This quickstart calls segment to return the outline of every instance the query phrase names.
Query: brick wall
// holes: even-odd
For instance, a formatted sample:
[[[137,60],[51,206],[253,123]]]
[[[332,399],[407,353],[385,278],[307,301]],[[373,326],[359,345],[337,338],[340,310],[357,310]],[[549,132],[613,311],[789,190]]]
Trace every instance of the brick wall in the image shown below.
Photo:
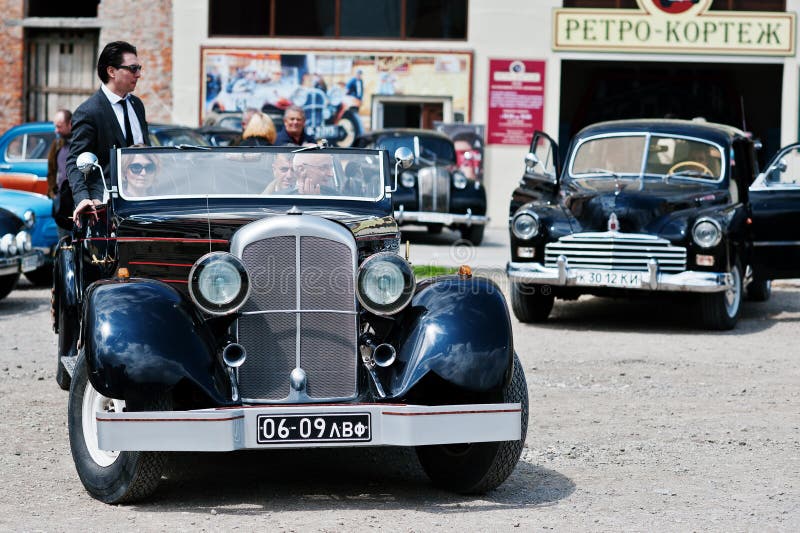
[[[138,82],[136,93],[144,101],[149,122],[171,122],[172,110],[172,0],[103,0],[98,7],[98,18],[101,28],[99,42],[100,50],[108,41],[125,40],[135,45],[139,52],[139,59],[144,67],[142,79]],[[0,74],[0,135],[12,126],[25,121],[25,111],[23,107],[25,63],[24,36],[22,22],[24,14],[24,0],[0,0],[0,12],[2,16],[0,25]],[[100,81],[94,75],[95,84],[99,88]]]
[[[172,110],[172,0],[138,0],[134,2],[127,0],[103,0],[98,7],[98,18],[103,22],[99,42],[100,50],[108,42],[116,40],[125,40],[137,47],[139,60],[143,66],[142,77],[137,85],[136,93],[145,103],[148,122],[171,122]]]
[[[0,24],[0,69],[0,120],[0,134],[10,127],[23,121],[23,110],[22,97],[24,73],[24,57],[23,30],[20,24],[23,16],[23,0],[0,0],[0,12],[2,16]]]

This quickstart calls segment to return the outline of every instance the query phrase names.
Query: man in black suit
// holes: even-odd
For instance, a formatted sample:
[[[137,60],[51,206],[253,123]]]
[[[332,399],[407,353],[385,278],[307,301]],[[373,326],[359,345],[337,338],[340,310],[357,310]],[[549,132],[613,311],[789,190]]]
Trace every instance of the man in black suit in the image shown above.
[[[77,155],[87,151],[95,154],[105,176],[109,175],[110,150],[135,144],[149,144],[147,125],[144,106],[140,99],[131,95],[141,74],[141,66],[138,61],[136,48],[128,42],[116,41],[106,45],[98,58],[97,72],[102,83],[101,88],[78,107],[72,117],[73,132],[67,164],[67,173],[76,206],[73,215],[76,225],[80,226],[80,214],[87,214],[91,222],[97,218],[95,207],[103,202],[104,188],[99,172],[95,169],[85,177],[76,166]]]

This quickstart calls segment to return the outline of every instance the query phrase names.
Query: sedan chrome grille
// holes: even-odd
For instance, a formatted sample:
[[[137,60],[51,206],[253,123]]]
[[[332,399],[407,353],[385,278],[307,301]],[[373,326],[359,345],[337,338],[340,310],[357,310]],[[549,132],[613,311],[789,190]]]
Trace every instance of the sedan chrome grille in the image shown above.
[[[293,402],[350,399],[356,397],[357,365],[357,324],[355,290],[355,278],[357,251],[355,240],[349,231],[336,223],[315,217],[294,215],[274,217],[249,224],[236,233],[230,251],[241,257],[251,278],[251,293],[237,324],[238,341],[247,350],[247,359],[239,369],[239,391],[244,402]],[[290,375],[295,368],[302,369],[306,377],[305,390],[291,389]]]
[[[435,166],[421,168],[418,172],[417,177],[419,192],[419,211],[445,212],[449,212],[450,180],[450,175],[446,168]]]
[[[683,272],[686,267],[686,251],[684,247],[673,246],[668,240],[645,234],[634,234],[615,232],[605,232],[601,233],[581,233],[562,237],[556,242],[545,245],[545,266],[556,268],[559,256],[565,256],[569,268],[635,271],[647,271],[650,260],[655,260],[661,272]]]

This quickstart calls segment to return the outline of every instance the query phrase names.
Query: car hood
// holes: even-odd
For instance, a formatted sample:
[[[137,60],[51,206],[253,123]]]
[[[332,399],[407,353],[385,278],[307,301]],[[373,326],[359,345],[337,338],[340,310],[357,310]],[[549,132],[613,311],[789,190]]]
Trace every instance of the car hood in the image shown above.
[[[619,231],[632,233],[641,232],[657,234],[671,218],[689,210],[709,206],[728,203],[730,195],[726,189],[720,189],[719,184],[675,179],[665,181],[658,179],[620,179],[617,185],[613,179],[598,179],[570,180],[565,189],[565,207],[572,216],[573,231],[608,231],[611,214],[616,216]]]
[[[154,238],[174,238],[230,240],[238,229],[251,222],[268,217],[286,215],[286,209],[255,208],[251,210],[203,209],[195,209],[168,211],[161,211],[157,214],[138,214],[128,216],[117,221],[118,227],[117,235],[121,237]],[[398,237],[398,227],[392,216],[381,217],[374,214],[345,212],[332,210],[309,210],[302,211],[306,215],[317,216],[343,224],[352,232],[357,240],[366,240]]]
[[[31,209],[36,215],[37,219],[44,217],[50,217],[52,212],[52,200],[46,196],[40,194],[12,189],[6,189],[0,189],[0,206],[13,212],[21,218],[26,210]]]

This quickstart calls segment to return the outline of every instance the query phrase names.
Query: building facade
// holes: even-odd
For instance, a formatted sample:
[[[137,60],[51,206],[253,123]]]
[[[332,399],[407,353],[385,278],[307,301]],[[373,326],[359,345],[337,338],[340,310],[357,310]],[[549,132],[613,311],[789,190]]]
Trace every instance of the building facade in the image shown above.
[[[95,61],[97,48],[109,40],[124,39],[137,44],[145,70],[137,92],[144,99],[150,120],[196,125],[242,106],[282,107],[298,99],[297,86],[305,88],[307,97],[318,89],[360,96],[352,107],[358,128],[460,121],[484,126],[485,146],[483,162],[492,226],[506,226],[510,194],[522,174],[527,138],[539,127],[563,144],[580,128],[595,121],[639,117],[701,117],[742,127],[763,141],[763,158],[798,138],[798,83],[800,72],[796,44],[796,15],[800,0],[447,0],[326,1],[236,0],[157,0],[85,2],[83,16],[58,16],[41,11],[45,2],[0,0],[6,18],[0,41],[6,52],[1,60],[7,76],[0,83],[0,130],[26,120],[47,119],[57,107],[73,107],[98,86],[92,65],[87,79],[85,63]],[[73,51],[94,48],[94,57],[52,67],[66,55],[63,39],[73,39]],[[328,124],[338,118],[335,98],[325,101]],[[360,88],[348,89],[355,77],[360,77]]]

